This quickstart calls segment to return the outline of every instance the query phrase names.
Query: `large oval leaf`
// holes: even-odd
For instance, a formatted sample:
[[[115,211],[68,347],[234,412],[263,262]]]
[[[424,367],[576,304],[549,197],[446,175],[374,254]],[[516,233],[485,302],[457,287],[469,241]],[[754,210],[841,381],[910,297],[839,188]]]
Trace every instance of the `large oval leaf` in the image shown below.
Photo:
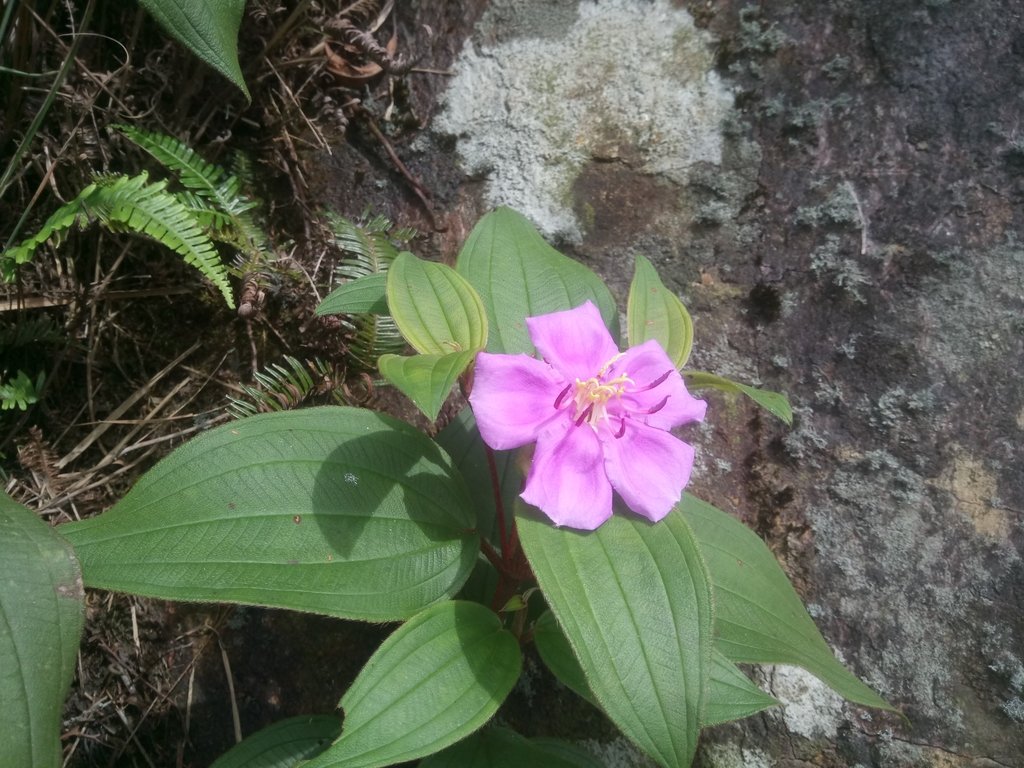
[[[219,0],[213,3],[206,0],[139,0],[140,4],[171,34],[187,47],[199,58],[229,80],[243,92],[248,100],[250,95],[243,78],[238,58],[237,38],[246,0]]]
[[[549,739],[528,739],[506,728],[495,727],[486,729],[474,734],[445,750],[422,761],[418,768],[602,768],[601,763],[588,753],[568,743]]]
[[[209,768],[293,768],[301,761],[318,755],[337,737],[341,729],[341,723],[337,716],[323,715],[292,717],[275,723],[246,738],[216,760]]]
[[[896,711],[839,663],[826,643],[772,553],[756,534],[728,514],[688,494],[684,495],[679,507],[695,533],[711,573],[715,596],[717,647],[733,662],[794,664],[805,668],[846,698],[859,704]]]
[[[617,514],[595,531],[585,533],[555,527],[539,519],[526,505],[518,504],[516,517],[523,547],[544,594],[568,640],[593,693],[604,711],[629,738],[666,768],[686,768],[692,761],[704,709],[712,646],[712,605],[710,579],[694,539],[683,517],[675,512],[653,525],[632,515]]]
[[[534,349],[525,326],[524,318],[574,308],[591,299],[599,309],[614,338],[618,339],[618,312],[611,294],[598,276],[585,266],[561,254],[545,242],[533,225],[522,215],[508,208],[499,208],[480,219],[459,253],[456,268],[476,289],[483,301],[489,324],[487,351],[494,353],[533,353]]]
[[[73,677],[84,616],[84,592],[80,572],[71,548],[58,533],[29,510],[0,493],[0,704],[0,765],[55,768],[61,764],[60,726],[63,703]]]
[[[487,317],[480,297],[466,279],[448,266],[419,259],[409,252],[402,252],[388,270],[386,293],[391,314],[406,340],[421,354],[444,355],[481,350],[487,342]]]
[[[635,346],[651,339],[658,341],[677,368],[682,368],[688,359],[692,345],[693,327],[688,311],[678,297],[664,286],[650,261],[638,254],[635,260],[635,270],[628,297],[627,312],[627,332],[630,346]]]
[[[381,414],[353,408],[327,407],[255,416],[218,428],[184,445],[144,476],[124,499],[99,517],[61,527],[80,555],[86,585],[170,599],[259,604],[358,619],[379,620],[406,618],[429,604],[453,595],[468,576],[478,550],[474,511],[463,481],[441,448],[411,427]]]
[[[398,629],[375,652],[340,702],[346,713],[341,737],[326,751],[303,768],[373,768],[415,759],[438,751],[469,735],[490,719],[516,682],[521,670],[521,655],[516,637],[503,629],[497,615],[477,603],[451,601],[426,609]]]

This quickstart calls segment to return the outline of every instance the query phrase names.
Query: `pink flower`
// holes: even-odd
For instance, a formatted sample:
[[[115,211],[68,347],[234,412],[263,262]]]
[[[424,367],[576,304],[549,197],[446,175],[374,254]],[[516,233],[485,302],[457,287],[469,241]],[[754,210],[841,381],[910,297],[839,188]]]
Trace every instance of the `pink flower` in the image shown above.
[[[524,354],[478,354],[470,400],[483,441],[493,449],[506,450],[537,442],[533,460],[521,498],[542,510],[557,525],[593,531],[611,516],[613,488],[633,511],[655,522],[663,518],[679,500],[692,470],[694,449],[667,432],[678,425],[703,420],[707,403],[692,397],[662,347],[653,339],[620,353],[595,306],[589,301],[578,308],[525,319],[530,335],[542,361]]]

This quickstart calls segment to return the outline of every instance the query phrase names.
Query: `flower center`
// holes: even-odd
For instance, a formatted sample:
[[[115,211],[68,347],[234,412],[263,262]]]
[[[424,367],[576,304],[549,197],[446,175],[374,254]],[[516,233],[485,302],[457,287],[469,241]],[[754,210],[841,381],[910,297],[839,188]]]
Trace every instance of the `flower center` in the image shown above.
[[[626,392],[628,386],[635,383],[624,373],[612,378],[606,378],[609,368],[622,356],[621,352],[605,364],[596,375],[585,380],[578,379],[563,392],[556,403],[556,407],[560,407],[570,393],[574,407],[574,420],[577,426],[581,425],[585,422],[593,428],[597,428],[598,424],[608,418],[607,408],[609,401],[619,398]]]
[[[633,416],[647,416],[662,410],[668,402],[668,394],[653,405],[640,409],[633,408],[630,412],[619,411],[609,414],[608,405],[628,392],[634,394],[646,392],[660,386],[676,369],[670,369],[645,386],[638,387],[626,372],[611,378],[607,378],[610,367],[626,353],[619,353],[604,365],[596,375],[585,380],[576,379],[575,383],[567,384],[557,397],[553,405],[557,411],[571,402],[574,407],[573,419],[576,427],[586,423],[596,431],[600,423],[611,418],[618,418],[619,424],[614,436],[618,439],[624,435],[627,419]]]

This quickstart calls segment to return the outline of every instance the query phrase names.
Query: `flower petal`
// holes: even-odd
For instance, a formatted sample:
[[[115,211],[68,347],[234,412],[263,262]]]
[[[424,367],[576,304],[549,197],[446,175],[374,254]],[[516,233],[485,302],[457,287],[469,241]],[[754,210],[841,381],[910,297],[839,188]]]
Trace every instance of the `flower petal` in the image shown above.
[[[540,355],[571,381],[577,379],[586,380],[596,375],[600,369],[618,354],[618,349],[603,321],[599,311],[593,303],[588,301],[575,309],[526,318],[526,323],[532,340]]]
[[[682,491],[690,478],[694,457],[694,448],[668,433],[643,424],[631,419],[626,421],[623,436],[604,441],[605,470],[611,484],[631,510],[655,522],[663,518],[681,498]]]
[[[469,399],[483,440],[491,448],[499,450],[512,449],[534,441],[546,423],[559,416],[569,421],[569,413],[556,411],[553,404],[567,384],[550,365],[524,354],[508,355],[481,352],[477,355],[473,386]]]
[[[612,488],[606,475],[601,444],[593,430],[587,426],[578,427],[571,425],[567,431],[546,430],[539,438],[528,478],[521,499],[539,508],[557,525],[593,531],[612,515]]]
[[[626,373],[636,386],[622,396],[621,410],[648,425],[665,430],[687,423],[703,420],[707,406],[704,401],[694,398],[687,390],[681,376],[658,342],[653,339],[629,349],[610,367],[609,378]],[[663,378],[655,387],[649,386]]]

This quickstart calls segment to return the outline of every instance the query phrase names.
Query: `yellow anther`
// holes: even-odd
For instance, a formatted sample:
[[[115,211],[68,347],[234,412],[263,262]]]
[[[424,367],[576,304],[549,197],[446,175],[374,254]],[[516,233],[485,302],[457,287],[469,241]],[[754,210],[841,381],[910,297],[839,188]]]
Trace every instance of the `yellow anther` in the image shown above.
[[[607,417],[606,406],[609,400],[623,396],[628,386],[634,384],[627,374],[621,374],[610,380],[602,381],[610,368],[625,353],[620,353],[607,362],[600,370],[597,375],[586,380],[577,379],[575,383],[575,390],[573,398],[576,406],[575,417],[577,421],[584,419],[593,427]]]

